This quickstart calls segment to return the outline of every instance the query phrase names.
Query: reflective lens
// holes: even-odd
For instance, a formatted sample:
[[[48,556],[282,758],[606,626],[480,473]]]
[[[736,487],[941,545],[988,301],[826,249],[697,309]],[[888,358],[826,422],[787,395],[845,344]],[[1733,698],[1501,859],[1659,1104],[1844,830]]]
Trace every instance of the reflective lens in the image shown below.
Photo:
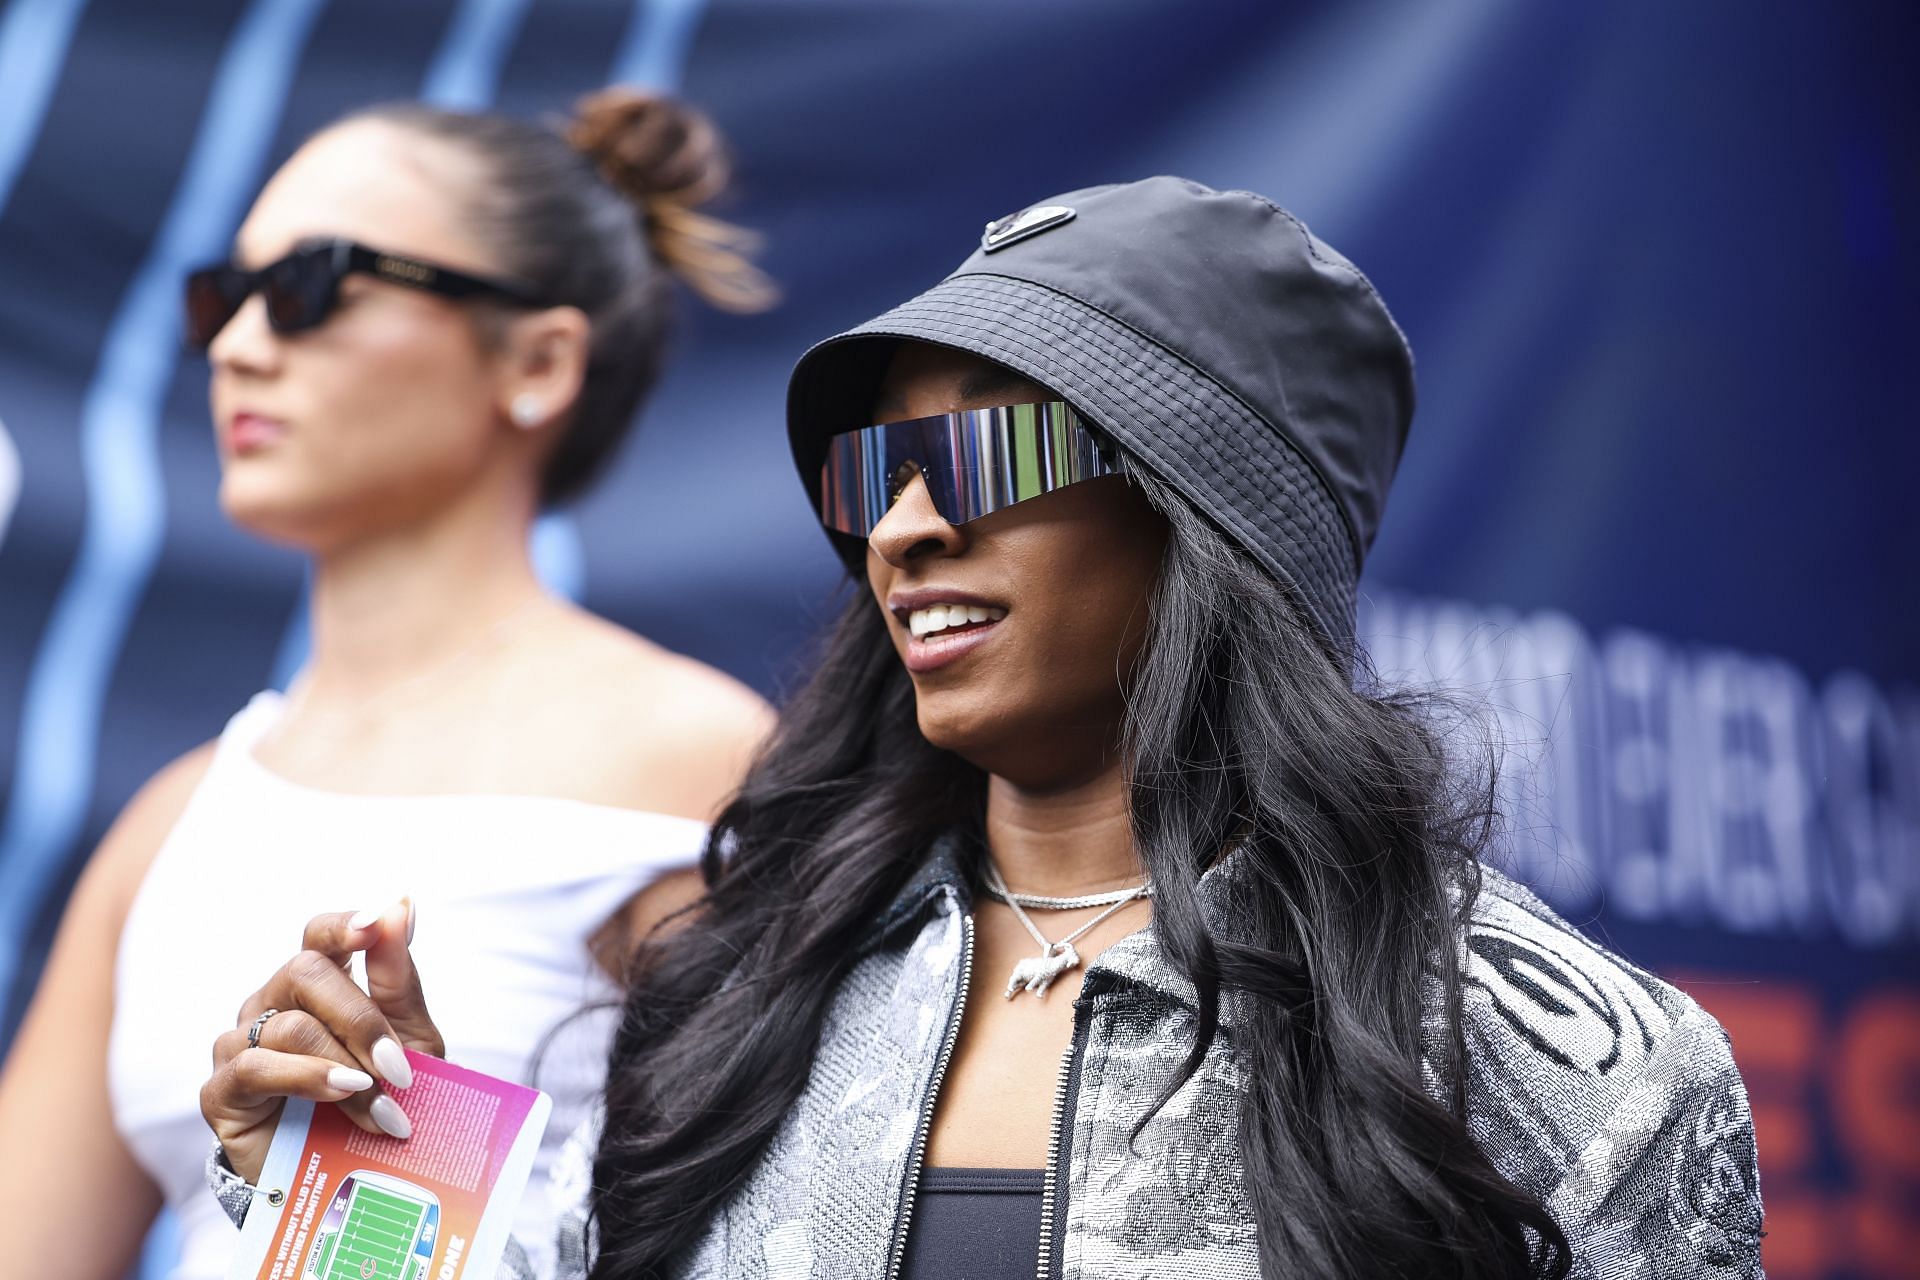
[[[316,327],[326,319],[334,304],[345,265],[329,247],[297,251],[263,269],[262,292],[271,326],[277,333],[292,334]]]
[[[486,297],[524,308],[552,305],[539,295],[515,283],[473,275],[412,258],[383,252],[341,238],[303,245],[277,261],[252,271],[230,264],[217,264],[190,273],[186,285],[187,338],[195,347],[206,348],[256,290],[262,294],[269,326],[278,334],[297,334],[323,324],[336,306],[342,279],[353,272],[366,273],[384,282],[455,299]]]
[[[341,277],[350,266],[344,253],[332,243],[299,249],[254,272],[227,263],[193,271],[186,280],[187,340],[198,349],[207,347],[257,289],[263,295],[270,327],[276,332],[290,335],[322,324],[333,307]]]
[[[936,510],[949,524],[963,523],[1078,481],[1115,473],[1095,434],[1064,400],[965,411],[873,426],[836,435],[829,442],[821,479],[821,521],[829,528],[866,538],[917,474],[923,477]]]
[[[250,276],[240,269],[222,265],[198,270],[189,275],[186,290],[187,338],[193,346],[204,349],[232,318],[244,302],[250,287]]]

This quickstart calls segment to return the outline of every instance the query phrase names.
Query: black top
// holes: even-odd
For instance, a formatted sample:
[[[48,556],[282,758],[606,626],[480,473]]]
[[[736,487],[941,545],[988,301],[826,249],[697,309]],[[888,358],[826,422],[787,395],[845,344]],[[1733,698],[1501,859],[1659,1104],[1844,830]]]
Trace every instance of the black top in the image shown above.
[[[1040,1242],[1040,1224],[1045,1175],[1043,1170],[977,1169],[924,1167],[908,1232],[901,1280],[1029,1280],[1036,1272]]]

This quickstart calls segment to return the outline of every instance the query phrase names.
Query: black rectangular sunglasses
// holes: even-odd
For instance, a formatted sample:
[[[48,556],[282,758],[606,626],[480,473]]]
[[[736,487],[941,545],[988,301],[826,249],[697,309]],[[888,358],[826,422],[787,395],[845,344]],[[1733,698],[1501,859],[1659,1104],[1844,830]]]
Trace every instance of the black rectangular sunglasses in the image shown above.
[[[292,334],[316,328],[329,316],[337,301],[340,281],[356,271],[392,283],[452,298],[491,297],[529,307],[546,305],[530,292],[512,284],[471,275],[407,257],[385,253],[343,238],[303,244],[276,261],[251,271],[230,263],[214,264],[188,273],[185,289],[187,342],[196,349],[205,349],[256,290],[262,294],[270,327],[275,333]]]

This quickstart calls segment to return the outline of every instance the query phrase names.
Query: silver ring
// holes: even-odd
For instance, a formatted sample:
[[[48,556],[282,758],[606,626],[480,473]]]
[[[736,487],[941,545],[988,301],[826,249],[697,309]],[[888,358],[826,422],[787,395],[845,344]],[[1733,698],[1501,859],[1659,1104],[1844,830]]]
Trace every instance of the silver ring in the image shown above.
[[[247,1033],[247,1043],[249,1048],[257,1048],[264,1025],[271,1018],[279,1013],[278,1009],[270,1008],[256,1018],[252,1023]]]

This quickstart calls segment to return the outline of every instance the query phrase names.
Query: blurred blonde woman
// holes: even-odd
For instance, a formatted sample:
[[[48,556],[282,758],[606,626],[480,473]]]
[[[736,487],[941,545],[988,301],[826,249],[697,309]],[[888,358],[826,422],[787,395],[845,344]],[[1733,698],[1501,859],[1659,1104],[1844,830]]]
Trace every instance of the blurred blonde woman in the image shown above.
[[[625,944],[699,889],[688,869],[771,720],[763,701],[730,678],[547,595],[529,562],[528,531],[540,509],[578,494],[602,471],[660,370],[674,278],[727,310],[759,309],[772,290],[745,258],[746,234],[695,211],[727,182],[721,139],[706,119],[673,101],[613,89],[585,100],[566,134],[507,118],[402,105],[360,112],[312,137],[271,179],[237,235],[232,261],[194,274],[187,287],[189,337],[209,351],[225,510],[244,529],[312,556],[312,658],[288,695],[258,694],[214,741],[165,767],[130,802],[85,871],[0,1084],[0,1198],[7,1222],[0,1277],[38,1275],[57,1256],[62,1277],[120,1280],[163,1202],[181,1219],[180,1279],[222,1276],[237,1238],[201,1180],[210,1138],[197,1106],[207,1049],[264,967],[281,961],[315,910],[344,908],[407,923],[448,1050],[467,1066],[532,1079],[534,1043],[607,991]],[[557,1107],[533,1185],[604,1071],[605,1023],[569,1027],[538,1066]],[[363,1127],[401,1133],[408,1121],[357,1072],[341,1072],[338,1093]],[[325,1037],[315,1021],[292,1010],[272,1021],[271,1040],[287,1048]],[[530,1194],[515,1235],[548,1240],[550,1207]],[[397,1044],[376,1059],[386,1080],[405,1083]]]

